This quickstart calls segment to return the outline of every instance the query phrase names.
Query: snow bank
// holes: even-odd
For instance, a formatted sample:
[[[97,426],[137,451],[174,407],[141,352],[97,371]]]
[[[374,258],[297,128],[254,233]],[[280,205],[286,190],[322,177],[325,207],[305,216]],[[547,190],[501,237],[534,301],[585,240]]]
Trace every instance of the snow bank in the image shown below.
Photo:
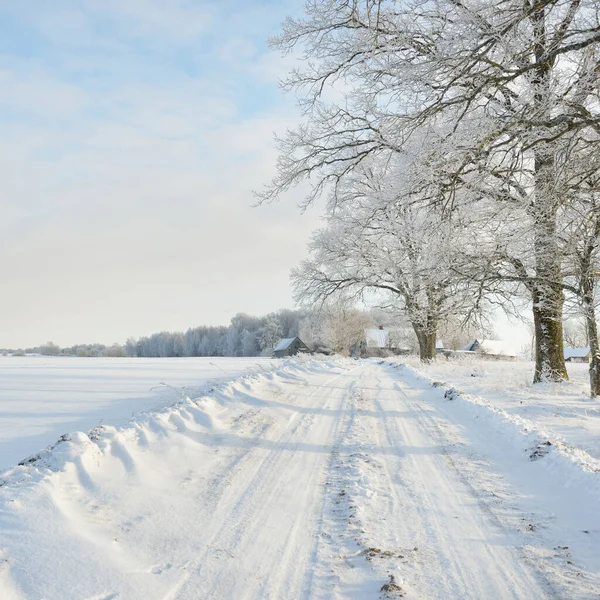
[[[465,393],[451,385],[432,379],[413,367],[399,363],[389,363],[396,368],[401,367],[412,376],[413,380],[423,382],[437,389],[438,398],[451,402],[474,419],[478,419],[496,432],[522,450],[524,460],[535,461],[543,458],[542,465],[556,474],[557,469],[565,470],[569,477],[585,482],[586,486],[591,486],[600,498],[600,461],[583,450],[570,446],[564,439],[531,420],[508,412],[492,403],[489,399]],[[575,471],[570,467],[576,467]]]
[[[97,461],[111,454],[113,445],[134,445],[147,447],[153,439],[167,439],[175,432],[197,431],[207,434],[217,432],[225,426],[224,422],[231,413],[246,407],[238,399],[243,398],[246,403],[260,405],[261,401],[247,394],[261,383],[277,379],[302,381],[304,373],[319,372],[337,372],[348,362],[342,358],[297,357],[281,363],[259,367],[253,372],[230,381],[214,382],[208,386],[205,395],[192,399],[188,397],[171,403],[163,408],[137,414],[120,427],[101,425],[87,432],[78,431],[63,435],[53,444],[41,451],[24,459],[16,466],[0,472],[0,487],[8,485],[40,480],[54,472],[64,470],[69,462],[82,462],[84,456]]]
[[[487,403],[508,413],[530,421],[549,434],[550,438],[562,441],[570,447],[583,451],[593,457],[600,460],[600,402],[589,397],[588,364],[568,364],[570,382],[532,384],[534,366],[532,362],[495,361],[472,357],[461,360],[448,360],[440,359],[430,364],[422,364],[414,357],[407,357],[403,362],[415,368],[422,374],[434,380],[441,381],[472,396],[484,399]]]
[[[33,356],[29,357],[0,357],[0,471],[16,464],[24,458],[53,443],[63,434],[73,430],[86,431],[101,424],[117,426],[127,422],[133,415],[143,411],[158,409],[183,396],[198,397],[214,382],[240,376],[256,369],[271,368],[280,362],[264,358],[94,358]]]

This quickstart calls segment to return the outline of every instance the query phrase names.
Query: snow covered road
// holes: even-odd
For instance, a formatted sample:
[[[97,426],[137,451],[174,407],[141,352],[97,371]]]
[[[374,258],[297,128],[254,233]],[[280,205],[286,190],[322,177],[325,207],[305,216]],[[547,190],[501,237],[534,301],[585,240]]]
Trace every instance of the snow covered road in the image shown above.
[[[535,461],[483,419],[468,413],[414,376],[410,370],[372,361],[309,361],[290,364],[274,372],[250,376],[213,390],[210,395],[134,419],[124,428],[103,427],[86,434],[74,434],[29,465],[15,468],[0,476],[6,483],[0,487],[0,598],[11,600],[221,599],[230,598],[314,599],[337,598],[489,599],[598,598],[600,593],[600,501],[594,491],[598,472],[580,478],[575,464],[571,480],[556,482],[556,471],[545,469],[544,458]]]

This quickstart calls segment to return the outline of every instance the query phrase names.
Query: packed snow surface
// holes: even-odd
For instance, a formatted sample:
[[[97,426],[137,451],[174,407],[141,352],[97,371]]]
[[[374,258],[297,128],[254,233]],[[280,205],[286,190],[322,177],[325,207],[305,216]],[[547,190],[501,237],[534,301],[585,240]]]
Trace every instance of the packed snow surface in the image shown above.
[[[88,430],[100,424],[122,424],[136,412],[158,408],[172,402],[181,394],[200,395],[202,387],[211,381],[234,377],[256,369],[269,367],[271,360],[258,358],[119,358],[24,357],[0,356],[0,469],[11,466],[57,440],[61,435],[74,430]]]
[[[429,372],[387,361],[314,360],[303,358],[211,388],[205,394],[138,416],[123,426],[104,425],[91,431],[69,434],[33,461],[0,474],[0,596],[3,600],[256,599],[345,599],[390,598],[481,600],[598,599],[600,592],[600,472],[565,444],[547,443],[540,426],[443,382],[433,383]],[[529,393],[540,404],[545,390],[535,387]]]

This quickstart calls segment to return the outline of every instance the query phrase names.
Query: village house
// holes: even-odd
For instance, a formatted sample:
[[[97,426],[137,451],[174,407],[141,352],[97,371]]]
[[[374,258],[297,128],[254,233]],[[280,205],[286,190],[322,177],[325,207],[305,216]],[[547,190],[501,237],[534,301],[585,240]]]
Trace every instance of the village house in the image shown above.
[[[379,327],[366,329],[364,333],[365,337],[359,349],[361,356],[387,356],[391,354],[396,355],[405,355],[410,354],[411,348],[407,346],[407,340],[406,331],[400,328],[385,329],[381,324]],[[438,350],[443,349],[443,342],[439,341],[436,347]]]
[[[299,353],[309,353],[310,349],[300,340],[298,336],[291,338],[282,338],[275,347],[273,351],[273,357],[278,358],[282,358],[288,356],[293,356]]]
[[[365,330],[366,348],[389,349],[389,332],[381,325],[377,328],[370,328]]]
[[[493,358],[499,360],[515,360],[517,357],[517,353],[511,348],[509,343],[501,340],[479,340],[475,339],[470,342],[465,347],[462,352],[465,353],[476,353],[489,358]]]
[[[584,347],[582,348],[564,348],[564,354],[565,362],[569,362],[588,363],[590,359],[590,347]]]

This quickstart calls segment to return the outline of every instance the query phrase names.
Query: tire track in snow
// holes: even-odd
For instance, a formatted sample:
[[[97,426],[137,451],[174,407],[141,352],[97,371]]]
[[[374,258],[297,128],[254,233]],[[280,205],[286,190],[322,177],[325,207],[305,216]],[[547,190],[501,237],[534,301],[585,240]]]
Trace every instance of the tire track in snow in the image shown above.
[[[350,406],[339,426],[340,434],[332,450],[327,476],[326,489],[320,522],[318,543],[315,552],[315,570],[306,595],[306,600],[336,599],[393,598],[403,597],[401,590],[383,591],[382,585],[390,582],[390,564],[393,558],[405,558],[398,551],[407,554],[407,550],[395,548],[396,552],[389,552],[390,545],[380,531],[374,532],[374,523],[386,519],[386,515],[380,509],[375,516],[365,511],[366,504],[377,495],[378,486],[370,485],[381,477],[382,466],[372,455],[374,433],[368,421],[374,412],[369,405],[373,403],[365,395],[365,378],[370,372],[363,367],[357,380],[352,383]],[[389,482],[385,489],[386,494],[394,488]]]
[[[196,598],[201,588],[203,598],[217,597],[251,597],[253,587],[251,582],[232,579],[230,567],[227,563],[227,557],[236,556],[242,546],[251,534],[257,535],[273,508],[272,504],[278,505],[278,498],[283,488],[293,483],[283,477],[286,471],[286,462],[303,453],[301,447],[309,434],[316,415],[311,409],[328,409],[331,404],[340,404],[335,414],[343,409],[343,398],[327,397],[324,408],[317,406],[329,384],[349,374],[343,371],[320,384],[308,396],[313,402],[291,422],[275,441],[266,440],[265,457],[258,457],[259,442],[253,455],[244,461],[244,469],[233,475],[231,484],[215,505],[215,511],[211,519],[202,551],[187,565],[185,574],[162,599],[164,600]],[[294,523],[288,523],[290,534],[298,533],[298,515],[290,515]],[[291,559],[290,552],[284,548],[279,548],[278,560],[285,558]],[[262,588],[262,598],[267,591],[270,577],[257,587]],[[243,584],[243,588],[235,595],[232,588],[239,583]],[[305,485],[306,493],[314,492],[315,486]],[[315,444],[323,444],[322,436],[316,436]],[[293,541],[294,535],[286,536],[288,546]],[[314,479],[315,469],[309,472],[309,480]],[[269,575],[273,576],[273,561],[268,561],[271,568]],[[286,570],[284,565],[278,565],[279,570]],[[240,569],[239,560],[235,568]],[[227,588],[223,596],[223,585]],[[251,473],[248,467],[254,467]],[[215,555],[219,547],[221,552]],[[294,391],[289,396],[294,397]]]
[[[414,397],[419,391],[407,389],[387,374],[385,367],[379,367],[376,378],[381,391],[377,395],[376,402],[388,447],[403,447],[401,465],[390,465],[387,453],[384,457],[388,473],[396,472],[404,482],[395,498],[403,507],[398,516],[398,522],[406,525],[405,532],[418,548],[427,547],[433,552],[434,558],[421,566],[420,572],[415,573],[415,583],[418,587],[419,598],[441,598],[450,597],[475,599],[493,597],[526,599],[555,598],[560,597],[548,582],[525,558],[510,535],[464,478],[436,435],[435,426]],[[395,408],[401,406],[407,417],[383,417],[392,404]],[[396,394],[381,383],[396,384]]]
[[[329,598],[335,597],[335,587],[341,583],[336,557],[346,541],[347,533],[344,521],[345,514],[340,515],[336,508],[340,503],[340,496],[344,487],[341,472],[343,468],[340,458],[343,444],[347,441],[355,421],[356,415],[356,403],[355,398],[356,380],[349,385],[349,397],[346,403],[346,410],[337,425],[333,443],[325,473],[325,480],[321,484],[323,488],[312,561],[313,566],[308,579],[304,596],[305,600],[313,600],[324,597]]]

